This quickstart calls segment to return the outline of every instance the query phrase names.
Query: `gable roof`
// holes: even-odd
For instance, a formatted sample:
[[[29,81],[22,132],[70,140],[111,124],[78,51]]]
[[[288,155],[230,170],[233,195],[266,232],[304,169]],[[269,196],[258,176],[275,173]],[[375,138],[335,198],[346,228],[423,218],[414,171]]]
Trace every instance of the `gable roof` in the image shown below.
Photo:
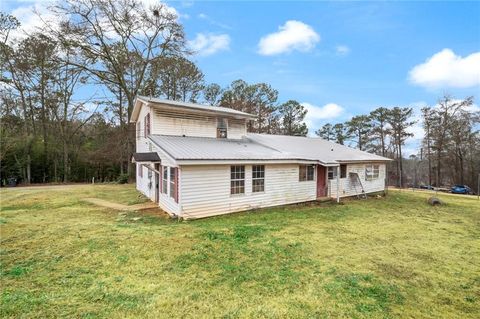
[[[317,138],[261,134],[247,134],[246,138],[236,140],[232,139],[222,139],[202,137],[192,137],[157,135],[149,135],[150,140],[175,160],[191,160],[195,161],[218,160],[227,160],[231,161],[240,160],[277,161],[312,162],[335,166],[343,162],[359,162],[390,161],[390,159]]]
[[[152,107],[162,109],[169,109],[182,110],[199,113],[217,115],[228,116],[240,119],[254,119],[257,117],[255,115],[235,110],[230,108],[185,102],[168,100],[164,99],[154,98],[143,96],[137,96],[134,104],[134,108],[131,115],[130,122],[136,122],[140,113],[140,109],[143,103],[147,104]]]

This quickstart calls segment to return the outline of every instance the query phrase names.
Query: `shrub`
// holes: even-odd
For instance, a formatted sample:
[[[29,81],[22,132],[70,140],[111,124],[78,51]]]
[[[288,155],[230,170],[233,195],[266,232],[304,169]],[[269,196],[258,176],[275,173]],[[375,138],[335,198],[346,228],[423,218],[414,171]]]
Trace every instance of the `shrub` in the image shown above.
[[[129,178],[128,174],[120,174],[117,179],[117,183],[121,184],[125,184],[128,183]]]

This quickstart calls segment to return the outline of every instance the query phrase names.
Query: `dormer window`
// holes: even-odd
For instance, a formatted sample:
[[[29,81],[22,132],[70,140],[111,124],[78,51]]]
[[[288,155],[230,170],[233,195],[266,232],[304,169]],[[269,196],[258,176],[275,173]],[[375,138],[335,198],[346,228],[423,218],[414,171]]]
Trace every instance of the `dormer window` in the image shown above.
[[[227,134],[228,122],[226,118],[217,118],[217,138],[227,138]]]

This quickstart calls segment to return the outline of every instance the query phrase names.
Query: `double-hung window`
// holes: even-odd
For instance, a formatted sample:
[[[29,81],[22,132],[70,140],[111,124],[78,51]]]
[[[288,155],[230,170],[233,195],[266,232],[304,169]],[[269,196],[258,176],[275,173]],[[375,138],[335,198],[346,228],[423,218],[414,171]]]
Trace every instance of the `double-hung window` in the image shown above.
[[[313,165],[300,165],[299,168],[299,181],[312,181],[314,180],[315,170],[315,166]]]
[[[365,180],[367,181],[371,181],[379,178],[379,165],[377,164],[369,164],[365,166]]]
[[[217,118],[217,138],[227,138],[228,124],[228,120],[225,118]]]
[[[231,185],[230,190],[232,195],[239,194],[244,194],[245,192],[245,166],[241,166],[237,165],[235,166],[231,166]]]
[[[150,113],[147,113],[146,117],[145,115],[144,126],[144,137],[148,137],[146,136],[150,135]]]
[[[337,178],[337,167],[328,167],[327,171],[327,175],[329,180],[332,180]]]
[[[263,165],[253,165],[252,168],[252,191],[253,193],[258,192],[264,192],[265,190],[265,166]]]
[[[176,185],[176,168],[172,167],[170,167],[170,182],[169,180],[170,186],[170,197],[176,199],[176,190],[177,192]]]
[[[340,178],[346,178],[347,166],[346,164],[341,164],[340,167]]]
[[[168,171],[169,167],[165,166],[163,166],[162,169],[162,192],[163,194],[167,194],[168,186]]]

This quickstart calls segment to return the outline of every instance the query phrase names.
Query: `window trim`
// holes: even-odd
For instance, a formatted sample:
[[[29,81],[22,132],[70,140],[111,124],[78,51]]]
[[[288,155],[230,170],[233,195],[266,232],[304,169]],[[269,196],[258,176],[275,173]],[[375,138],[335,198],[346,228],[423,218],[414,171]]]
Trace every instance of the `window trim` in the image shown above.
[[[265,165],[252,165],[252,193],[257,194],[265,193]],[[254,185],[255,180],[256,181],[262,181],[262,189],[261,191],[257,191],[255,190],[255,186],[259,187],[257,186],[259,185]],[[261,174],[263,171],[263,176],[261,177],[255,177],[255,172],[260,172]],[[258,170],[256,171],[255,168],[261,168],[261,170]]]
[[[230,168],[230,196],[240,196],[245,195],[246,191],[245,190],[245,165],[231,165]],[[243,190],[242,192],[233,192],[235,188],[236,189],[241,189],[243,185]],[[238,184],[239,185],[235,185],[233,184],[238,182],[244,182],[241,186],[242,183]],[[236,174],[240,174],[241,177],[243,173],[243,177],[238,178]],[[237,169],[238,168],[241,170],[237,171]]]
[[[366,164],[365,167],[365,181],[372,181],[376,180],[380,178],[380,165],[378,164]],[[370,169],[370,173],[368,172],[368,168]]]
[[[150,113],[147,113],[144,120],[144,137],[148,137],[151,133],[150,120]]]
[[[222,117],[217,117],[217,138],[228,138],[228,118]]]
[[[342,178],[346,178],[347,172],[347,164],[340,164],[340,176],[341,180]]]
[[[161,193],[167,195],[168,193],[168,166],[162,166],[162,188]],[[165,175],[166,173],[166,177]]]
[[[315,175],[316,169],[315,165],[311,164],[302,164],[300,165],[299,166],[299,182],[311,181],[315,181]],[[312,170],[311,175],[311,179],[309,179],[309,168],[313,169]]]
[[[174,167],[169,167],[169,191],[168,193],[169,197],[174,199],[175,201],[177,196],[176,191],[177,193],[176,184],[176,173],[177,175],[176,168]]]
[[[336,180],[337,178],[337,166],[331,166],[327,167],[327,180]],[[332,173],[332,178],[330,178],[330,173]]]

